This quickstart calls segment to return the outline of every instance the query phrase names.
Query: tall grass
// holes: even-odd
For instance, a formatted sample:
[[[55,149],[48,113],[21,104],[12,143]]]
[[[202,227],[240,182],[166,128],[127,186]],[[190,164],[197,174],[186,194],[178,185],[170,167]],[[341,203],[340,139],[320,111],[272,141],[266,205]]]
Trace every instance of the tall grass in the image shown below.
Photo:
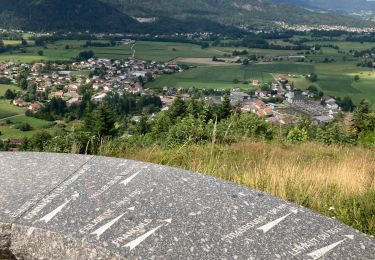
[[[328,216],[333,217],[351,226],[371,235],[375,235],[375,151],[352,147],[348,148],[328,146],[312,143],[307,143],[295,145],[271,144],[262,142],[253,142],[249,141],[226,146],[213,144],[199,145],[188,145],[173,149],[162,149],[157,146],[146,148],[125,150],[102,148],[102,154],[174,166],[213,176],[251,187],[296,203],[312,209]]]

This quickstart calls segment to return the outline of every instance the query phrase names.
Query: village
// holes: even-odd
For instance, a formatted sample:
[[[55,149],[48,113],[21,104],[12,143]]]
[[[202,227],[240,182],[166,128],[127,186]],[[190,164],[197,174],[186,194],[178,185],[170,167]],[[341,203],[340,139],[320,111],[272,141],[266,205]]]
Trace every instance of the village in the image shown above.
[[[130,94],[142,96],[153,95],[159,95],[163,105],[162,110],[167,110],[178,94],[187,100],[193,94],[189,89],[165,87],[159,90],[146,88],[147,82],[152,81],[161,75],[166,74],[182,73],[188,67],[171,62],[161,63],[154,61],[150,62],[131,58],[123,60],[100,59],[92,58],[87,60],[65,64],[38,62],[32,64],[9,62],[0,64],[0,78],[7,78],[14,84],[20,85],[21,74],[27,71],[23,91],[18,92],[11,101],[14,106],[27,107],[29,115],[38,111],[53,98],[64,100],[68,106],[81,103],[82,95],[79,90],[81,85],[91,86],[93,93],[92,102],[98,104],[102,102],[109,93]],[[309,90],[300,91],[283,75],[274,75],[273,83],[260,82],[256,80],[249,81],[246,89],[234,88],[230,90],[216,89],[210,91],[203,89],[199,98],[208,105],[219,105],[224,99],[224,95],[228,95],[232,106],[239,108],[242,113],[254,113],[272,123],[278,125],[296,124],[302,118],[308,117],[318,125],[325,124],[333,121],[335,115],[341,111],[334,98],[326,96],[319,97],[317,93]],[[140,115],[133,115],[135,121],[139,120]],[[34,95],[29,94],[34,91]]]

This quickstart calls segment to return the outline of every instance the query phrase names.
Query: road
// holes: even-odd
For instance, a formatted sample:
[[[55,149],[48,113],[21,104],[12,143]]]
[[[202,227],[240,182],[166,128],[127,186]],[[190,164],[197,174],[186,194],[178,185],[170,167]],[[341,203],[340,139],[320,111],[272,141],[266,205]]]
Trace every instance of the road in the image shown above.
[[[4,121],[5,120],[14,118],[22,116],[24,116],[24,114],[19,114],[17,115],[16,115],[4,118],[1,118],[0,121]]]

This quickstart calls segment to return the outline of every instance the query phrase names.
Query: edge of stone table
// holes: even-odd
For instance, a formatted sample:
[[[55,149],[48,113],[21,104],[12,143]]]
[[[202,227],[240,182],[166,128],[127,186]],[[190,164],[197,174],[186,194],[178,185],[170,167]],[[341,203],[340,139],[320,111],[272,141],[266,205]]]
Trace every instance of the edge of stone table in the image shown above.
[[[368,236],[335,220],[321,215],[303,207],[246,187],[212,177],[180,169],[148,163],[107,157],[64,154],[38,153],[0,153],[0,210],[0,259],[118,259],[129,258],[136,259],[163,258],[216,259],[220,258],[253,259],[372,259],[375,254],[375,240]]]

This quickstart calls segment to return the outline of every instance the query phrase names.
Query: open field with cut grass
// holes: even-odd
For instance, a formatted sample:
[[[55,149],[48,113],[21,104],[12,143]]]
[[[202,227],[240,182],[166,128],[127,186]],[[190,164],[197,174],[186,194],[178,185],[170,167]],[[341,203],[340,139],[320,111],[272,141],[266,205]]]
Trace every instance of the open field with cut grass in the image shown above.
[[[312,72],[314,68],[310,65],[296,64],[289,63],[291,64],[258,64],[246,66],[208,66],[203,66],[190,69],[182,73],[171,75],[164,75],[158,78],[153,82],[147,85],[152,88],[163,88],[164,86],[171,87],[183,87],[188,88],[192,87],[201,88],[215,88],[222,89],[237,88],[248,89],[252,86],[248,84],[242,84],[242,82],[248,82],[252,80],[258,80],[262,82],[271,82],[273,79],[271,73],[292,73],[303,74]],[[237,84],[233,83],[236,78],[241,83]]]
[[[249,141],[247,141],[231,145],[188,145],[171,149],[164,149],[157,146],[146,148],[125,149],[106,147],[102,148],[102,155],[118,157],[174,166],[213,176],[247,186],[282,198],[304,206],[345,223],[368,234],[375,235],[375,180],[374,176],[375,168],[375,151],[356,147],[339,147],[310,143],[293,145],[273,144]]]
[[[29,137],[31,136],[41,129],[43,129],[50,125],[50,122],[31,117],[28,117],[24,115],[19,116],[8,119],[12,123],[8,124],[4,121],[6,120],[0,120],[0,131],[3,135],[0,135],[0,139],[6,140],[10,138],[18,138]],[[32,131],[22,131],[16,128],[16,125],[22,123],[27,123],[32,127]]]
[[[86,50],[92,50],[98,58],[104,58],[125,59],[132,55],[131,45],[122,45],[107,47],[80,47],[87,42],[80,40],[78,41],[70,40],[65,41],[58,41],[53,44],[48,44],[46,48],[40,47],[28,47],[26,53],[12,53],[14,54],[5,53],[0,55],[0,61],[13,60],[24,62],[29,62],[43,60],[68,60],[77,57],[80,52]],[[151,42],[139,41],[135,46],[135,53],[137,58],[146,60],[169,61],[179,57],[192,58],[196,57],[201,58],[211,58],[214,56],[221,56],[226,52],[212,48],[202,49],[199,45],[183,43],[157,42]],[[43,56],[39,56],[37,52],[42,50],[44,54]],[[64,48],[69,45],[68,49]]]
[[[21,90],[20,88],[14,85],[8,85],[0,84],[0,97],[4,96],[4,95],[7,90],[8,89],[17,91]]]
[[[26,108],[23,108],[11,105],[9,100],[0,100],[0,120],[5,118],[17,115],[25,114]]]

